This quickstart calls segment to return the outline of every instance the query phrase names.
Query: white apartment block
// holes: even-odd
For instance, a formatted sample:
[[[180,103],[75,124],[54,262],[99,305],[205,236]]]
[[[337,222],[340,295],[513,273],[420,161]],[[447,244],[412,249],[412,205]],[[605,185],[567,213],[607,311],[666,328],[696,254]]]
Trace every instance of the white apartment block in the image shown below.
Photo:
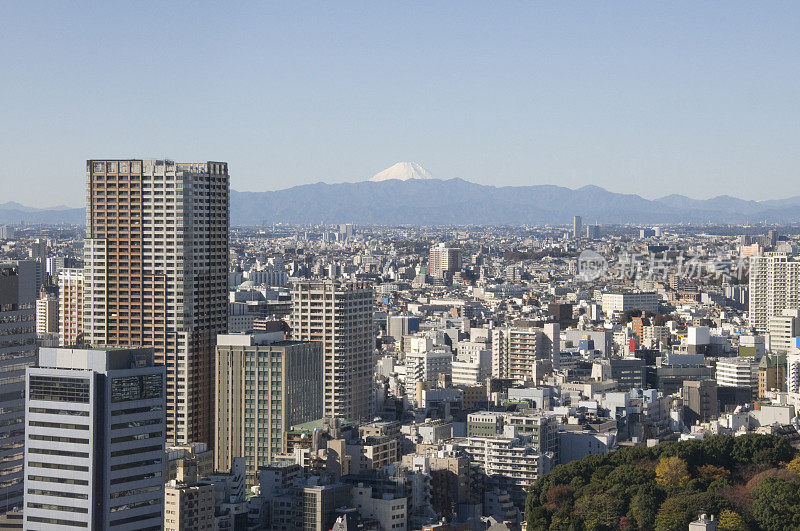
[[[405,358],[406,376],[405,385],[406,393],[410,396],[414,396],[416,392],[416,386],[417,382],[436,382],[440,374],[451,374],[453,361],[453,356],[448,348],[438,347],[434,347],[430,350],[419,352],[412,351],[406,354]]]
[[[465,452],[483,473],[489,476],[499,478],[510,487],[515,487],[518,493],[524,493],[530,485],[543,475],[549,472],[553,466],[554,454],[549,452],[539,453],[530,445],[525,443],[524,439],[513,437],[467,437],[451,440],[452,444]]]
[[[792,309],[785,309],[778,315],[774,316],[769,319],[769,330],[770,350],[779,353],[786,353],[794,346],[794,338],[800,336],[800,310]]]
[[[54,334],[58,333],[58,315],[59,317],[58,299],[52,295],[46,297],[37,299],[36,304],[36,329],[38,337],[43,337],[49,334]]]
[[[758,388],[758,380],[757,365],[755,358],[745,357],[737,357],[733,358],[718,358],[716,365],[716,381],[719,386],[749,387],[755,390]]]
[[[760,333],[768,333],[769,325],[771,317],[779,316],[784,309],[800,309],[800,262],[791,260],[786,253],[768,252],[763,255],[750,258],[749,281],[749,324]]]
[[[373,497],[373,488],[360,484],[352,487],[352,503],[359,511],[362,517],[374,519],[378,521],[382,529],[389,531],[407,530],[408,499],[404,497],[400,498],[380,497]]]
[[[659,301],[659,294],[651,292],[632,292],[630,293],[603,293],[601,303],[603,312],[609,317],[615,312],[626,312],[632,310],[642,310],[657,313]]]
[[[795,401],[800,403],[800,342],[796,342],[792,346],[787,355],[787,390],[790,395],[794,395]]]
[[[453,385],[460,385],[473,386],[483,384],[487,377],[491,376],[491,366],[487,364],[483,364],[479,361],[474,362],[470,361],[453,360],[451,369]]]

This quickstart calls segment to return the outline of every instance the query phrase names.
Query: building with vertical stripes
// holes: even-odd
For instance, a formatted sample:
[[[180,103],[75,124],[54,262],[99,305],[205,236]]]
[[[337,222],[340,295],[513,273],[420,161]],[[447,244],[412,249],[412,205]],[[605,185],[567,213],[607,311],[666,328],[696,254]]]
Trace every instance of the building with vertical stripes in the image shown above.
[[[92,345],[140,345],[154,348],[156,362],[166,366],[167,438],[172,445],[199,442],[212,443],[214,380],[214,351],[216,335],[227,330],[227,291],[229,204],[229,179],[227,162],[176,163],[170,160],[87,160],[86,174],[87,236],[85,241],[84,298],[84,339]]]

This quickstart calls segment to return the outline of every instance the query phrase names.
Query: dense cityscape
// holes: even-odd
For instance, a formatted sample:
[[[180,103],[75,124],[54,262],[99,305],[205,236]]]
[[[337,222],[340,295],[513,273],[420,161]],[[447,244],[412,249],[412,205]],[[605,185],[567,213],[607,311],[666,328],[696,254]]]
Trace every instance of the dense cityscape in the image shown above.
[[[0,531],[800,531],[800,90],[800,2],[506,2],[456,1],[62,2],[0,2],[0,334]]]
[[[534,529],[570,524],[593,528],[686,529],[713,529],[736,521],[766,529],[783,528],[790,519],[770,523],[766,487],[796,486],[800,379],[800,271],[798,226],[585,225],[577,212],[571,226],[363,226],[352,224],[230,226],[228,163],[179,163],[168,160],[115,159],[86,161],[86,226],[17,224],[0,226],[0,315],[3,363],[2,499],[5,525],[37,529],[72,527],[99,529],[395,530]],[[597,492],[579,496],[581,481],[556,481],[592,455],[619,461],[636,454],[647,473],[621,481],[645,488],[604,507]],[[726,468],[679,448],[690,444],[740,445]],[[773,478],[743,493],[734,487],[761,474]],[[404,182],[424,177],[395,172],[381,177]],[[692,477],[695,493],[677,495]]]

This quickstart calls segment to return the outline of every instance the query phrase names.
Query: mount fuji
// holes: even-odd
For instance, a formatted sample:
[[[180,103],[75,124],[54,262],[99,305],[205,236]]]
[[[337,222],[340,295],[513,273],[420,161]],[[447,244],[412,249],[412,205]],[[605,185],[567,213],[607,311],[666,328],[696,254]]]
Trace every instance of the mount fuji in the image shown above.
[[[400,181],[433,179],[431,173],[419,163],[415,162],[398,162],[390,167],[374,175],[369,181],[372,182],[381,182],[391,180],[400,180]]]

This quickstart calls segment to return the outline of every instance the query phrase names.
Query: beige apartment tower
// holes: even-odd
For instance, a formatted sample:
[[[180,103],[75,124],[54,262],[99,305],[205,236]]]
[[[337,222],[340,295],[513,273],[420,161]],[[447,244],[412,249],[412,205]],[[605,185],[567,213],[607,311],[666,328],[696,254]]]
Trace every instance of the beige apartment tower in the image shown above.
[[[318,341],[323,343],[324,365],[324,393],[323,397],[324,413],[325,417],[337,417],[357,421],[365,421],[371,418],[372,397],[371,393],[374,358],[373,309],[374,292],[369,284],[358,282],[343,283],[330,280],[297,282],[292,288],[291,339],[303,341]]]
[[[68,268],[60,271],[58,279],[59,293],[59,346],[74,346],[83,343],[83,269]]]
[[[154,348],[156,362],[166,365],[167,443],[211,442],[215,335],[226,330],[229,209],[229,180],[227,162],[178,163],[168,160],[87,160],[86,174],[87,236],[85,244],[83,339],[90,344],[109,345],[140,345]]]
[[[41,338],[46,337],[50,334],[58,334],[58,317],[59,313],[58,304],[58,299],[55,295],[49,294],[36,300],[36,328],[37,336]]]

